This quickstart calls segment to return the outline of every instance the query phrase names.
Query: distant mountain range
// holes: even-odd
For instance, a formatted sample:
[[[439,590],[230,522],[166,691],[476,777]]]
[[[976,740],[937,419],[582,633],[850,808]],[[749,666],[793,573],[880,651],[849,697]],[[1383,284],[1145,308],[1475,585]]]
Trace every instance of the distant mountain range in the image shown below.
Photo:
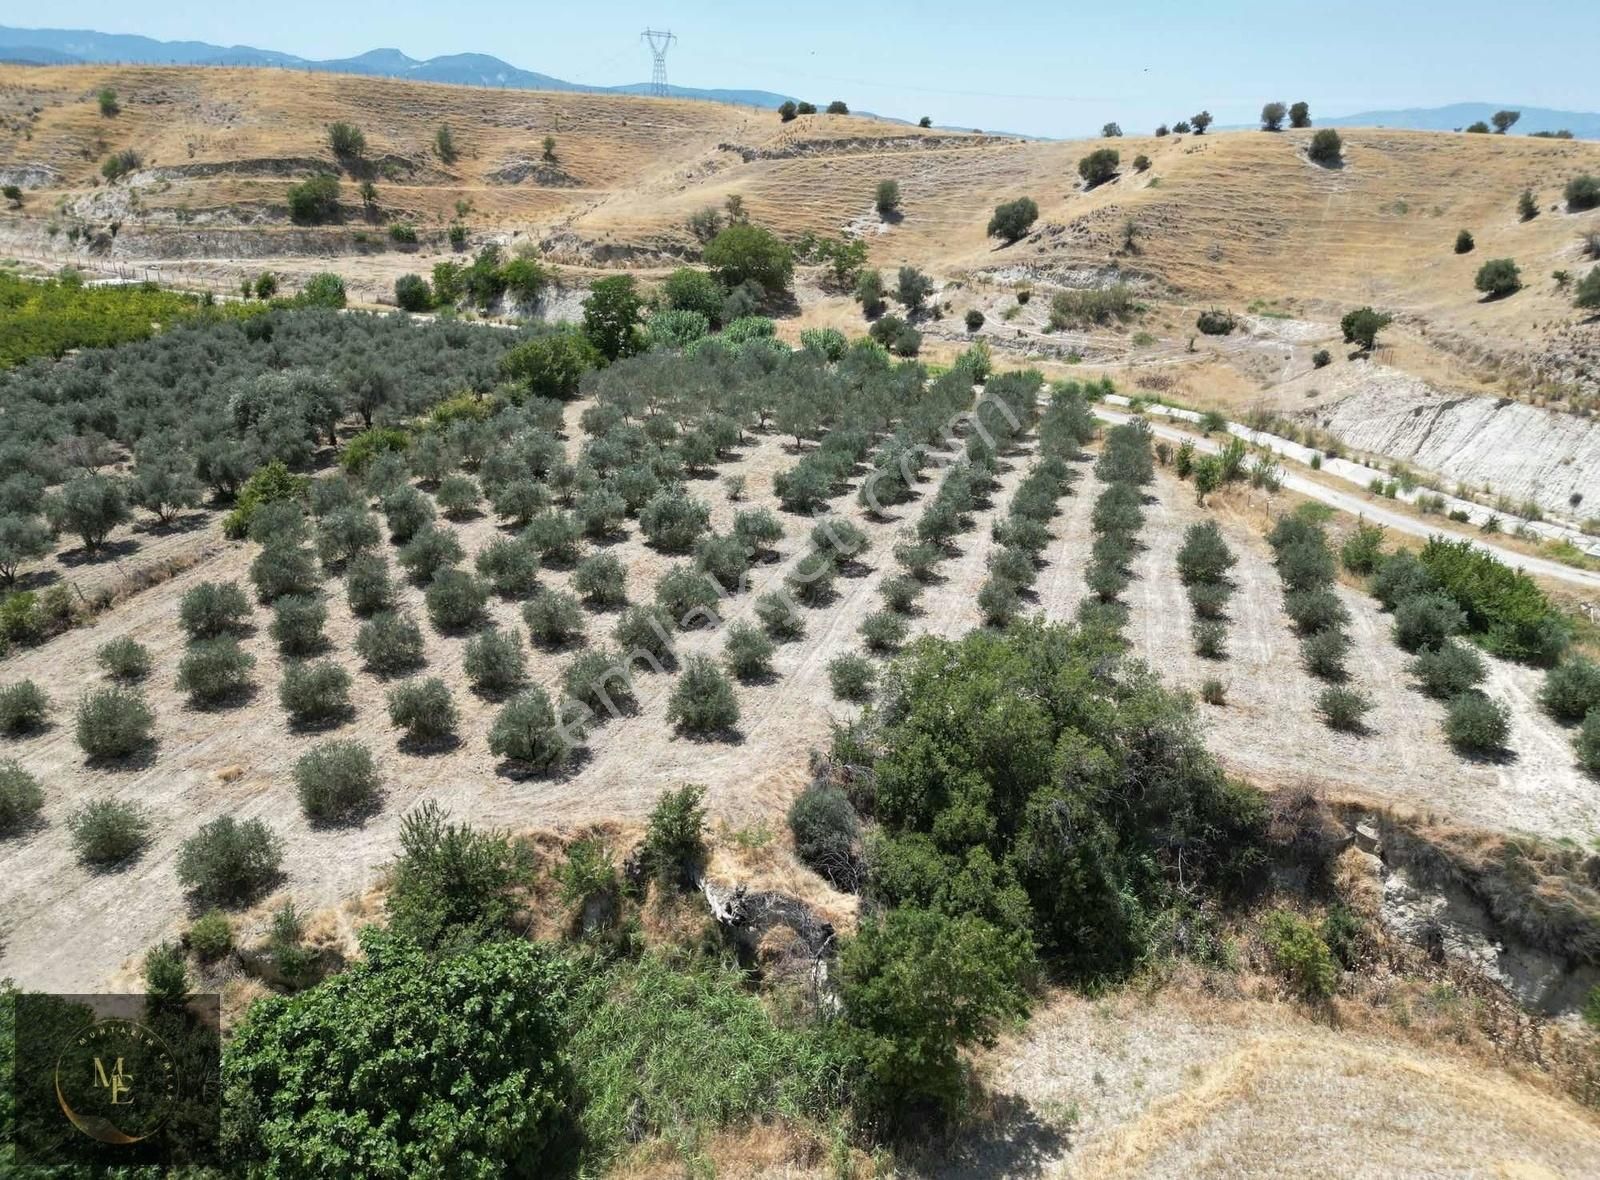
[[[240,45],[227,47],[195,41],[161,41],[137,35],[103,33],[87,30],[0,28],[0,62],[49,65],[94,63],[165,64],[220,66],[268,66],[490,87],[594,93],[649,94],[652,86],[645,82],[614,86],[586,85],[519,68],[491,55],[467,53],[416,60],[396,49],[376,49],[351,58],[312,60],[281,52]],[[1568,130],[1577,138],[1600,139],[1600,113],[1563,111],[1506,103],[1459,103],[1440,107],[1371,111],[1336,117],[1316,116],[1316,126],[1375,126],[1422,130],[1455,130],[1489,118],[1500,109],[1521,110],[1515,134]],[[776,108],[792,96],[756,89],[706,89],[671,86],[670,93],[675,97]]]
[[[516,67],[496,57],[482,54],[452,54],[417,61],[396,49],[376,49],[348,59],[314,60],[249,46],[224,46],[192,41],[161,41],[137,35],[99,33],[91,30],[27,29],[0,26],[0,61],[44,65],[96,63],[163,64],[218,66],[268,66],[490,87],[595,93],[648,94],[652,87],[646,82],[607,87],[580,84]],[[791,96],[751,89],[706,89],[670,86],[671,96],[776,108]]]

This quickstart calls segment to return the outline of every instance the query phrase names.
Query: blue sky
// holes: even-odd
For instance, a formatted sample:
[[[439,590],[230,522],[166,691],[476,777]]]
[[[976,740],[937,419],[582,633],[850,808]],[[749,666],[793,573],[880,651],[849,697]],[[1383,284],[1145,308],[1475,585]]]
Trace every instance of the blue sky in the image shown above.
[[[325,59],[393,46],[415,57],[470,51],[491,53],[521,67],[584,83],[615,84],[648,79],[651,62],[636,33],[646,26],[671,28],[681,38],[669,53],[669,78],[676,85],[765,88],[906,118],[930,114],[937,123],[1054,135],[1083,134],[1116,119],[1131,133],[1208,108],[1220,123],[1249,122],[1267,99],[1304,100],[1323,115],[1474,100],[1585,110],[1600,109],[1600,75],[1593,62],[1600,45],[1600,0],[1535,0],[1515,5],[1477,0],[1344,0],[1340,4],[1223,0],[1013,1],[1009,3],[799,0],[520,3],[503,0],[338,0],[272,0],[252,5],[184,0],[95,0],[15,13],[6,21],[251,45]]]

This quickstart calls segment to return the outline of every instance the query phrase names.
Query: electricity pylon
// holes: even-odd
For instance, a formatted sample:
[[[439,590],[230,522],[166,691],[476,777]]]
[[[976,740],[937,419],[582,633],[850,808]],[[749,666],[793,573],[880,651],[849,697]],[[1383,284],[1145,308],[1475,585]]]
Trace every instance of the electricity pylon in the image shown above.
[[[651,84],[651,95],[658,97],[667,97],[669,93],[666,68],[666,54],[670,46],[677,38],[669,31],[660,31],[647,28],[641,35],[641,40],[648,44],[653,55],[654,63]]]

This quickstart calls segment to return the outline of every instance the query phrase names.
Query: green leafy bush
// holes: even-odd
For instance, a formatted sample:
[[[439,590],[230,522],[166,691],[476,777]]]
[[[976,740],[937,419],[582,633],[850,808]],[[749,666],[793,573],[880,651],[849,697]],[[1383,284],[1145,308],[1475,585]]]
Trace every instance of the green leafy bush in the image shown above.
[[[594,554],[580,562],[574,572],[572,580],[573,587],[590,605],[601,608],[610,608],[623,605],[627,602],[626,583],[626,569],[615,555],[608,553]]]
[[[661,490],[651,498],[640,514],[640,529],[652,544],[666,553],[688,554],[709,527],[710,515],[709,506],[693,498],[682,487]]]
[[[463,670],[469,681],[478,692],[492,696],[507,694],[522,684],[525,678],[525,659],[520,637],[515,631],[503,632],[491,626],[468,641],[463,658]]]
[[[754,681],[770,675],[775,645],[763,630],[749,623],[741,621],[729,626],[724,645],[724,660],[730,672],[742,681]]]
[[[247,597],[237,582],[208,582],[198,584],[186,592],[180,601],[179,623],[191,639],[205,639],[242,631],[247,625],[251,612],[251,607]]]
[[[1447,738],[1459,752],[1476,755],[1495,755],[1504,749],[1510,726],[1510,711],[1507,705],[1476,691],[1470,691],[1455,697],[1449,704],[1444,727]]]
[[[846,654],[837,657],[828,664],[828,672],[831,690],[837,699],[860,703],[870,699],[876,678],[876,672],[870,661],[858,655]]]
[[[741,713],[731,684],[715,664],[705,657],[695,656],[689,659],[670,696],[667,709],[667,720],[682,733],[699,736],[709,736],[732,733]]]
[[[704,805],[705,787],[687,783],[677,790],[663,791],[649,816],[644,844],[644,862],[657,880],[665,884],[676,883],[692,879],[695,871],[705,860],[707,853],[705,840],[706,816]]]
[[[1474,285],[1476,289],[1491,298],[1499,298],[1512,294],[1521,288],[1520,270],[1512,259],[1493,259],[1485,262],[1475,276]]]
[[[1467,539],[1453,540],[1437,536],[1430,538],[1418,556],[1419,566],[1436,586],[1452,597],[1466,616],[1466,630],[1490,652],[1509,659],[1548,666],[1555,663],[1570,643],[1570,629],[1531,577],[1500,562],[1494,555],[1476,548]]]
[[[223,905],[240,904],[249,900],[277,878],[283,850],[282,840],[260,819],[238,820],[229,814],[203,825],[181,845],[177,859],[176,871],[179,882],[201,899]]]
[[[1451,596],[1438,592],[1412,595],[1400,602],[1394,612],[1394,635],[1396,643],[1404,650],[1413,653],[1426,648],[1436,648],[1449,638],[1462,630],[1467,619]]]
[[[343,972],[297,995],[270,998],[253,1007],[228,1047],[222,1080],[229,1107],[260,1112],[242,1126],[241,1157],[266,1160],[270,1170],[283,1174],[421,1175],[442,1170],[458,1176],[534,1174],[556,1154],[559,1123],[572,1100],[567,1093],[562,1002],[570,979],[553,955],[526,942],[507,941],[484,944],[438,961],[404,940],[372,930],[363,935],[364,956]],[[353,1070],[335,1086],[326,1085],[327,1065],[360,1057],[382,1045],[389,1065],[412,1083],[400,1095],[374,1078],[369,1085]]]
[[[1554,718],[1564,723],[1579,723],[1592,710],[1600,707],[1600,664],[1583,656],[1573,654],[1547,673],[1539,698],[1540,706]]]
[[[0,732],[8,736],[18,736],[39,730],[44,726],[50,706],[50,700],[44,691],[30,678],[0,688]]]
[[[986,230],[986,235],[990,237],[1000,237],[1009,245],[1025,236],[1038,216],[1038,207],[1031,198],[1023,197],[996,206]]]
[[[43,805],[43,792],[36,778],[24,769],[14,760],[0,761],[0,838],[13,835],[31,824]]]
[[[347,822],[372,810],[376,805],[380,788],[380,779],[371,753],[366,746],[354,741],[332,741],[315,746],[294,762],[293,775],[301,805],[308,818],[315,822],[334,823]]]
[[[149,841],[151,825],[146,812],[136,804],[108,798],[100,798],[87,801],[74,810],[68,818],[67,824],[77,854],[84,863],[96,866],[105,866],[123,863],[138,855]]]
[[[447,633],[456,633],[474,626],[482,620],[489,595],[487,586],[473,575],[461,570],[451,568],[442,570],[433,579],[424,594],[425,605],[431,622],[437,630]]]
[[[138,691],[118,686],[91,689],[80,701],[76,713],[75,734],[78,744],[88,758],[97,760],[125,758],[143,749],[149,742],[154,719],[148,706]]]
[[[664,665],[672,661],[674,620],[658,606],[636,606],[628,609],[618,621],[613,633],[616,642],[630,660],[639,655],[648,656]]]
[[[534,642],[548,648],[556,648],[581,639],[584,633],[584,624],[582,612],[576,599],[568,594],[544,586],[523,606],[522,615]]]
[[[234,943],[232,925],[226,914],[219,910],[212,909],[196,919],[191,925],[186,935],[187,945],[202,962],[214,962],[221,959],[232,951]]]
[[[180,662],[177,679],[177,688],[188,696],[192,705],[203,708],[235,703],[243,699],[253,687],[251,672],[255,664],[255,657],[241,649],[232,636],[220,636],[215,638],[200,640],[191,644]]]
[[[1575,750],[1581,765],[1591,774],[1600,775],[1600,708],[1591,709],[1586,716],[1574,741]]]
[[[425,661],[422,632],[409,613],[384,610],[375,614],[358,629],[354,648],[369,670],[381,676],[393,675],[422,666]]]
[[[251,564],[250,576],[260,601],[270,603],[285,595],[312,594],[318,591],[320,582],[314,558],[310,550],[302,546],[275,542],[264,547]]]
[[[1328,946],[1312,923],[1287,910],[1278,910],[1269,915],[1263,930],[1263,937],[1274,965],[1286,977],[1297,992],[1307,999],[1324,1000],[1333,995],[1338,983],[1338,971]]]
[[[348,717],[353,712],[349,693],[351,682],[350,674],[331,659],[314,663],[298,661],[287,663],[279,689],[280,704],[293,723],[302,726],[321,725]]]
[[[858,885],[861,872],[861,832],[858,817],[846,794],[828,782],[814,782],[793,801],[787,817],[796,853],[803,862],[840,888],[853,889]]]
[[[754,609],[764,631],[776,642],[788,642],[796,640],[804,635],[805,623],[792,601],[785,595],[778,592],[769,592],[757,598]]]
[[[327,643],[324,631],[327,615],[327,608],[321,596],[293,594],[280,597],[273,605],[274,616],[271,628],[272,637],[284,655],[296,657],[312,655],[324,649]]]
[[[1238,561],[1223,538],[1219,527],[1215,521],[1208,520],[1188,526],[1177,556],[1177,563],[1181,582],[1186,586],[1202,583],[1215,583],[1223,580]]]
[[[1441,700],[1449,700],[1476,688],[1487,677],[1487,669],[1483,660],[1473,648],[1454,640],[1447,640],[1436,647],[1423,649],[1410,664],[1411,670],[1428,696]]]
[[[1356,689],[1334,686],[1324,689],[1318,696],[1317,709],[1326,724],[1335,730],[1360,733],[1365,729],[1364,718],[1373,705],[1370,697]]]
[[[387,695],[387,712],[391,725],[404,731],[404,740],[416,748],[441,744],[454,738],[459,721],[459,715],[448,688],[443,681],[436,678],[408,680],[394,686]]]
[[[1342,140],[1336,131],[1330,128],[1323,128],[1314,133],[1307,151],[1308,157],[1314,162],[1325,167],[1329,167],[1342,163]]]
[[[566,766],[578,749],[579,735],[561,725],[549,696],[543,688],[535,686],[525,690],[502,708],[491,729],[488,744],[491,753],[536,773],[552,773]]]

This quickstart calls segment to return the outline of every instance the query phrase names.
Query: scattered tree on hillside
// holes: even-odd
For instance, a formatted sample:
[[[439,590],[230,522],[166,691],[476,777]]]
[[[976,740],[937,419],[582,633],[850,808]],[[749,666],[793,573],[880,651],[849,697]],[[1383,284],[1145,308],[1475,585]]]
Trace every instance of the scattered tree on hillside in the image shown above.
[[[1575,307],[1586,310],[1600,310],[1600,265],[1590,269],[1587,275],[1577,284],[1574,302]]]
[[[1465,129],[1466,133],[1479,134],[1487,134],[1491,131],[1488,124],[1480,120],[1468,125]]]
[[[1172,131],[1176,134],[1188,134],[1192,129],[1190,123],[1186,120],[1180,120],[1173,126]]]
[[[724,229],[706,246],[704,260],[725,287],[733,290],[748,281],[758,284],[769,297],[780,297],[787,291],[793,272],[793,256],[790,247],[765,228],[739,222]]]
[[[933,292],[933,283],[930,278],[912,266],[904,266],[899,269],[897,279],[896,298],[906,308],[908,313],[914,313],[921,309],[923,301]]]
[[[97,95],[99,111],[104,117],[114,117],[121,111],[116,91],[108,86],[100,90]]]
[[[1031,198],[1022,197],[1015,200],[1001,204],[996,207],[987,227],[987,236],[1000,237],[1009,245],[1026,235],[1038,215],[1038,207]]]
[[[801,100],[797,105],[796,110],[799,115],[815,115],[817,112],[817,108],[813,103]]]
[[[855,299],[862,304],[863,314],[869,318],[873,318],[880,314],[884,307],[884,284],[880,271],[873,269],[862,271],[858,279],[855,292]]]
[[[1289,109],[1290,126],[1297,129],[1309,128],[1311,124],[1310,109],[1308,103],[1301,101],[1297,101]]]
[[[1203,135],[1213,121],[1213,116],[1207,111],[1203,111],[1191,117],[1190,121],[1195,135]]]
[[[1341,328],[1345,342],[1357,344],[1362,352],[1369,352],[1374,348],[1377,334],[1392,322],[1392,317],[1385,313],[1379,313],[1369,306],[1357,309],[1347,313],[1341,318]]]
[[[14,208],[21,208],[23,201],[23,192],[18,184],[6,184],[0,188],[0,192]]]
[[[542,141],[542,158],[545,162],[554,163],[557,161],[556,147],[556,142],[553,136],[547,134]]]
[[[643,304],[633,275],[617,275],[596,281],[583,305],[583,330],[601,355],[612,361],[632,354],[636,349],[637,328],[640,322]]]
[[[357,127],[342,121],[328,125],[328,137],[330,146],[336,157],[342,160],[360,159],[365,153],[366,145],[364,135]]]
[[[1508,296],[1521,288],[1520,271],[1513,259],[1492,259],[1484,263],[1475,277],[1475,288],[1492,299]]]
[[[1600,178],[1589,174],[1584,174],[1570,180],[1565,187],[1564,196],[1569,212],[1580,212],[1600,207]]]
[[[876,190],[875,207],[881,218],[891,218],[899,212],[901,201],[900,187],[896,180],[887,179],[879,182]]]
[[[1283,122],[1287,115],[1288,109],[1282,101],[1273,101],[1265,104],[1262,109],[1260,119],[1263,131],[1277,131],[1281,130]]]
[[[1114,178],[1120,163],[1120,154],[1115,149],[1103,148],[1093,151],[1078,162],[1078,171],[1088,188],[1093,188]]]
[[[1475,240],[1470,231],[1463,229],[1458,232],[1454,247],[1455,254],[1463,254],[1471,252],[1475,247]]]
[[[1308,148],[1308,158],[1314,162],[1325,167],[1329,167],[1342,163],[1342,140],[1336,131],[1330,128],[1325,128],[1315,132]]]
[[[340,192],[339,180],[331,173],[320,173],[288,188],[286,198],[292,220],[305,224],[315,224],[337,220],[338,215]]]
[[[454,163],[458,158],[458,152],[453,139],[453,135],[448,125],[441,125],[435,133],[434,144],[436,153],[441,161],[447,164]]]
[[[849,109],[846,103],[840,100],[832,100],[826,109],[826,113],[830,115],[844,115],[849,114]]]
[[[1167,125],[1164,123],[1157,126],[1154,132],[1155,137],[1160,138],[1166,137],[1171,132]]]
[[[1499,110],[1490,118],[1497,134],[1504,134],[1514,125],[1520,120],[1520,112],[1511,110]]]
[[[1121,137],[1123,133],[1118,123],[1113,121],[1103,125],[1101,133],[1103,137],[1110,138]]]
[[[919,120],[918,126],[925,129],[932,127],[932,121],[930,116],[924,115]]]
[[[1539,210],[1537,202],[1531,189],[1525,189],[1520,195],[1517,204],[1519,219],[1524,222],[1531,220],[1538,216]]]

